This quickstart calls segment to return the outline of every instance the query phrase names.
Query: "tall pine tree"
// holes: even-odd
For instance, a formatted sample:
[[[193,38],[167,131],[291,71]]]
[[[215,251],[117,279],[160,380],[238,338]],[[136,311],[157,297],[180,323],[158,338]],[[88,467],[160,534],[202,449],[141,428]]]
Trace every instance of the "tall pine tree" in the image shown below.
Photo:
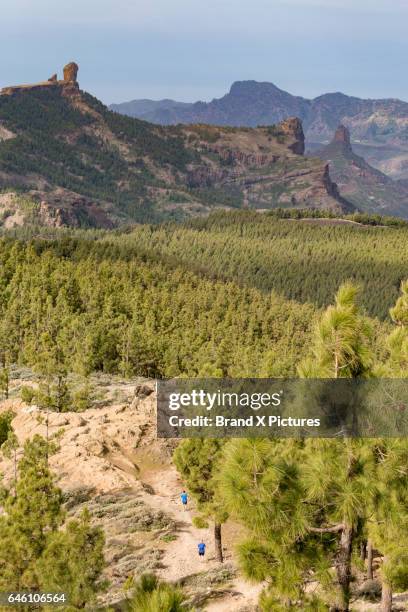
[[[174,454],[174,462],[177,468],[186,484],[189,491],[197,502],[198,509],[202,514],[204,518],[210,518],[214,523],[214,540],[216,557],[218,561],[223,562],[222,537],[222,525],[228,517],[217,490],[217,483],[216,476],[220,467],[220,460],[223,442],[216,439],[189,439],[181,442]]]

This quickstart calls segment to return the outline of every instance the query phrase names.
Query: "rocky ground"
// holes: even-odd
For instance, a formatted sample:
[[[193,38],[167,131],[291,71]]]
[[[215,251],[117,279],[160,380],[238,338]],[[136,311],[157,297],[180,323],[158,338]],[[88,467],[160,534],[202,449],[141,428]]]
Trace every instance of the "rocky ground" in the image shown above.
[[[49,462],[65,495],[68,517],[78,516],[84,506],[89,507],[94,523],[103,526],[106,536],[106,577],[111,585],[101,600],[101,606],[118,606],[125,596],[124,583],[131,576],[136,578],[146,571],[152,571],[165,580],[182,584],[197,610],[212,612],[254,612],[262,585],[251,585],[240,576],[234,557],[234,545],[240,534],[239,526],[227,523],[224,529],[225,563],[220,565],[215,559],[211,530],[196,529],[193,525],[194,507],[190,506],[185,512],[178,497],[183,486],[171,461],[174,441],[156,440],[155,419],[155,391],[153,382],[144,380],[123,381],[100,375],[91,381],[98,391],[93,408],[81,413],[49,414],[50,435],[58,433],[60,449]],[[22,384],[36,385],[31,376],[27,374],[12,382],[11,399],[1,402],[0,411],[12,408],[16,415],[12,423],[21,444],[36,433],[45,435],[45,423],[37,406],[24,404],[19,398]],[[379,611],[379,605],[361,600],[361,591],[356,590],[353,611]],[[14,476],[11,463],[0,455],[0,473],[4,473],[6,485]],[[208,553],[204,562],[196,555],[197,543],[202,539],[206,540]],[[398,609],[407,610],[408,606],[402,594],[395,598]],[[365,586],[370,593],[377,588],[375,583]]]
[[[99,390],[96,407],[81,413],[49,413],[49,435],[58,434],[60,450],[50,458],[50,464],[65,495],[68,518],[78,515],[84,506],[89,507],[94,523],[103,526],[106,536],[106,577],[111,585],[101,600],[102,606],[119,603],[125,596],[123,586],[129,575],[136,578],[146,571],[153,571],[166,580],[181,583],[193,602],[202,610],[230,610],[230,604],[242,611],[254,610],[260,587],[246,584],[238,574],[232,555],[233,545],[232,529],[226,529],[225,564],[215,562],[211,530],[199,530],[192,526],[193,506],[184,512],[179,496],[182,486],[171,460],[174,443],[155,439],[155,400],[154,383],[137,379],[129,382],[100,377],[93,381]],[[22,382],[14,381],[10,399],[0,403],[0,412],[11,408],[16,415],[12,423],[21,444],[36,433],[45,435],[45,422],[38,407],[25,405],[18,397]],[[0,473],[4,474],[5,485],[13,479],[12,463],[0,455]],[[196,554],[197,543],[203,538],[208,544],[208,553],[203,563]],[[34,384],[28,377],[23,384]]]

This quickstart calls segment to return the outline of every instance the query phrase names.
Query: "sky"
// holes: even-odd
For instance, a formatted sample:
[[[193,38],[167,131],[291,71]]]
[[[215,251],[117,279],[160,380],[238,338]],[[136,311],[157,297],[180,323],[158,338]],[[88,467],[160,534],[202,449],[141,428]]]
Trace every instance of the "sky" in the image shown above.
[[[198,0],[2,0],[0,50],[0,86],[45,80],[55,72],[61,75],[63,64],[74,60],[81,66],[78,78],[81,87],[107,103],[120,102],[138,98],[171,98],[183,101],[209,100],[224,95],[234,81],[249,79],[272,82],[293,94],[313,97],[328,92],[341,91],[350,95],[373,98],[390,97],[408,100],[408,80],[406,76],[408,5],[407,0]]]

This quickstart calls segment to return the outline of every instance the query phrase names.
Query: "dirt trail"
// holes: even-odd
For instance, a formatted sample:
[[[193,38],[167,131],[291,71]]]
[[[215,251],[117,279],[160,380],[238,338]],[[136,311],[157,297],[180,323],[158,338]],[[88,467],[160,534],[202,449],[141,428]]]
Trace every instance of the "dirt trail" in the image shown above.
[[[183,577],[202,572],[206,572],[221,565],[215,560],[213,533],[211,529],[197,529],[192,525],[193,510],[192,506],[186,512],[181,504],[179,495],[182,489],[182,484],[175,469],[172,466],[161,471],[145,475],[143,481],[152,487],[154,494],[144,493],[145,503],[155,508],[165,511],[177,522],[177,540],[168,543],[162,560],[164,568],[157,572],[165,581],[174,581]],[[262,585],[252,585],[239,577],[232,582],[230,592],[221,598],[207,604],[205,608],[206,612],[229,612],[233,607],[237,612],[241,609],[250,610],[256,610],[256,605]],[[204,563],[198,556],[197,545],[202,540],[207,544],[206,555]],[[227,550],[225,556],[227,561],[232,559],[231,552]]]
[[[191,507],[185,511],[181,505],[180,496],[182,485],[173,467],[153,474],[142,480],[153,488],[154,494],[144,493],[145,503],[153,508],[162,510],[168,514],[176,521],[177,529],[177,539],[167,544],[164,556],[162,560],[164,568],[157,573],[166,581],[173,581],[188,575],[205,571],[217,566],[214,556],[214,550],[211,529],[196,529],[192,524],[192,514]],[[197,545],[202,540],[207,544],[205,560],[199,559]]]

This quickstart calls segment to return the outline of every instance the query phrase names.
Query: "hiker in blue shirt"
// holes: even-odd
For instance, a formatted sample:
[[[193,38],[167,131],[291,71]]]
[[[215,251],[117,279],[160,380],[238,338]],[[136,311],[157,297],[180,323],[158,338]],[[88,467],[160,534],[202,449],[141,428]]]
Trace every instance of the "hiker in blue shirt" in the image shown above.
[[[185,510],[187,509],[188,497],[188,496],[185,490],[183,490],[180,496],[182,504],[183,504],[183,509]]]
[[[203,561],[204,559],[206,549],[206,545],[202,540],[198,545],[198,552],[200,559],[201,557]]]

